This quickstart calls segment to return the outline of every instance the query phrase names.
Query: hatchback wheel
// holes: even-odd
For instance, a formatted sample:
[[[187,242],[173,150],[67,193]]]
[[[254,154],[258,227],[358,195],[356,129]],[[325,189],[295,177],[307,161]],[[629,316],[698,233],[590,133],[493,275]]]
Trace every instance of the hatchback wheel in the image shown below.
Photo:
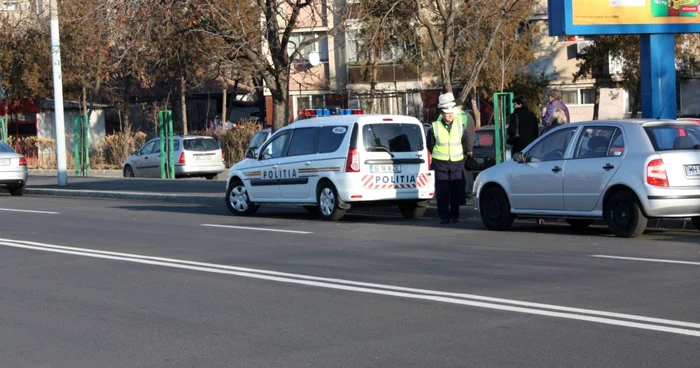
[[[247,190],[243,183],[239,180],[235,180],[229,187],[226,199],[227,206],[231,213],[238,215],[249,216],[254,214],[259,207],[250,201],[248,195]]]
[[[317,201],[319,209],[319,213],[322,219],[328,221],[338,221],[345,215],[346,210],[340,207],[342,202],[337,193],[337,192],[332,184],[326,182],[320,185],[317,194]]]
[[[9,191],[11,196],[22,196],[24,193],[24,186],[20,186],[22,187],[12,187],[8,188]]]
[[[692,220],[692,222],[697,229],[700,230],[700,217],[694,217],[690,220]]]
[[[399,209],[404,218],[411,219],[418,219],[423,217],[427,210],[427,207],[423,206],[419,206],[417,202],[406,202],[399,204]]]
[[[508,230],[512,225],[515,218],[510,211],[510,204],[506,194],[501,188],[495,187],[490,187],[482,192],[479,197],[479,204],[482,221],[486,228],[490,230],[503,231]]]
[[[123,173],[124,177],[135,177],[132,167],[130,165],[126,165],[124,168]]]
[[[625,190],[616,192],[610,197],[605,205],[607,222],[610,229],[613,234],[619,237],[632,238],[640,236],[647,227],[648,220],[644,215],[638,200],[634,193]]]
[[[594,220],[588,219],[566,219],[567,223],[575,229],[578,230],[582,230],[587,228],[591,225],[593,224]]]

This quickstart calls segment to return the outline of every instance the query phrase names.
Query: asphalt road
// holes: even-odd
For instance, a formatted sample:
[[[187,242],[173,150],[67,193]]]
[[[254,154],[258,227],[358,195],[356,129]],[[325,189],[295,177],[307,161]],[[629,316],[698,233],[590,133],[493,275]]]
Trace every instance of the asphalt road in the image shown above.
[[[503,233],[487,232],[474,220],[444,227],[433,220],[406,221],[397,217],[351,215],[339,223],[320,222],[300,209],[269,209],[252,218],[231,217],[223,206],[206,206],[0,195],[0,365],[8,367],[564,367],[700,367],[700,282],[700,232],[650,232],[635,240],[615,239],[602,227],[574,234],[566,225],[516,224],[514,231]]]

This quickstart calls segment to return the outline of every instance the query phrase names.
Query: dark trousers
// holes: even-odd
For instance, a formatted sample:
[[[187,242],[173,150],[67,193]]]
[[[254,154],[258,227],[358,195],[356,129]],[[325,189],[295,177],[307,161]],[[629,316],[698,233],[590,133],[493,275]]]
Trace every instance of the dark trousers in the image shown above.
[[[438,214],[441,220],[455,219],[459,217],[460,205],[464,196],[464,181],[463,170],[456,170],[452,171],[435,171],[436,178],[435,181]]]

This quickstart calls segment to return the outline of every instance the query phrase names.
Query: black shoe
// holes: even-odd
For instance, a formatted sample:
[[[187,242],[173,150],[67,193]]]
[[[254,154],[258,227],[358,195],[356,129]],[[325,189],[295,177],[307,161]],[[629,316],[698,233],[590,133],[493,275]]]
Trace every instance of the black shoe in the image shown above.
[[[450,222],[450,220],[448,219],[444,219],[440,221],[440,224],[449,224]]]
[[[457,218],[453,218],[449,221],[452,223],[458,223],[459,221],[459,219]]]

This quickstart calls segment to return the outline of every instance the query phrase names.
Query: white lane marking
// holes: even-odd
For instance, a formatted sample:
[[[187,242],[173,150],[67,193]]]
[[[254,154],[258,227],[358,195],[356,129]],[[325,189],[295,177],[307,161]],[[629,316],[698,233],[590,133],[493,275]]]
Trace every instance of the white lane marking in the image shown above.
[[[599,258],[618,259],[623,260],[640,261],[647,262],[670,263],[676,264],[695,265],[700,266],[700,262],[682,261],[662,259],[643,258],[629,257],[614,256],[604,255],[591,255],[591,257]]]
[[[140,259],[168,262],[246,272],[293,278],[307,280],[327,282],[366,287],[431,295],[453,297],[506,304],[568,312],[593,315],[669,325],[680,326],[700,329],[700,323],[694,323],[619,313],[595,310],[569,307],[507,299],[482,296],[471,294],[446,292],[381,284],[354,281],[341,279],[312,276],[274,271],[192,261],[169,258],[139,255],[133,254],[54,245],[43,243],[0,238],[0,241],[4,241],[56,249],[62,249]]]
[[[233,229],[250,230],[255,231],[278,232],[284,233],[301,234],[313,234],[313,232],[302,231],[290,230],[277,229],[265,228],[254,227],[236,226],[228,225],[206,224],[201,224],[201,226],[205,227],[228,228]]]
[[[0,211],[13,212],[31,213],[40,214],[47,214],[54,215],[61,214],[58,212],[43,211],[29,210],[15,209],[5,208],[0,208]]]
[[[20,241],[0,238],[0,245],[12,247],[106,259],[184,269],[229,275],[326,288],[433,301],[530,314],[586,321],[635,328],[700,337],[700,331],[641,323],[577,314],[549,311],[557,310],[633,320],[700,329],[700,324],[687,322],[608,312],[565,307],[464,294],[440,292],[428,290],[406,288],[387,285],[356,282],[352,281],[331,279],[302,275],[290,274],[272,271],[259,270],[181,260],[140,255],[52,245],[26,241]],[[467,297],[474,299],[501,301],[505,304],[540,306],[550,310],[527,308],[462,299]],[[422,294],[408,293],[413,290],[420,291]],[[296,278],[276,276],[272,275],[288,275]],[[257,273],[248,272],[243,270],[250,270]],[[365,287],[349,286],[360,285]]]

